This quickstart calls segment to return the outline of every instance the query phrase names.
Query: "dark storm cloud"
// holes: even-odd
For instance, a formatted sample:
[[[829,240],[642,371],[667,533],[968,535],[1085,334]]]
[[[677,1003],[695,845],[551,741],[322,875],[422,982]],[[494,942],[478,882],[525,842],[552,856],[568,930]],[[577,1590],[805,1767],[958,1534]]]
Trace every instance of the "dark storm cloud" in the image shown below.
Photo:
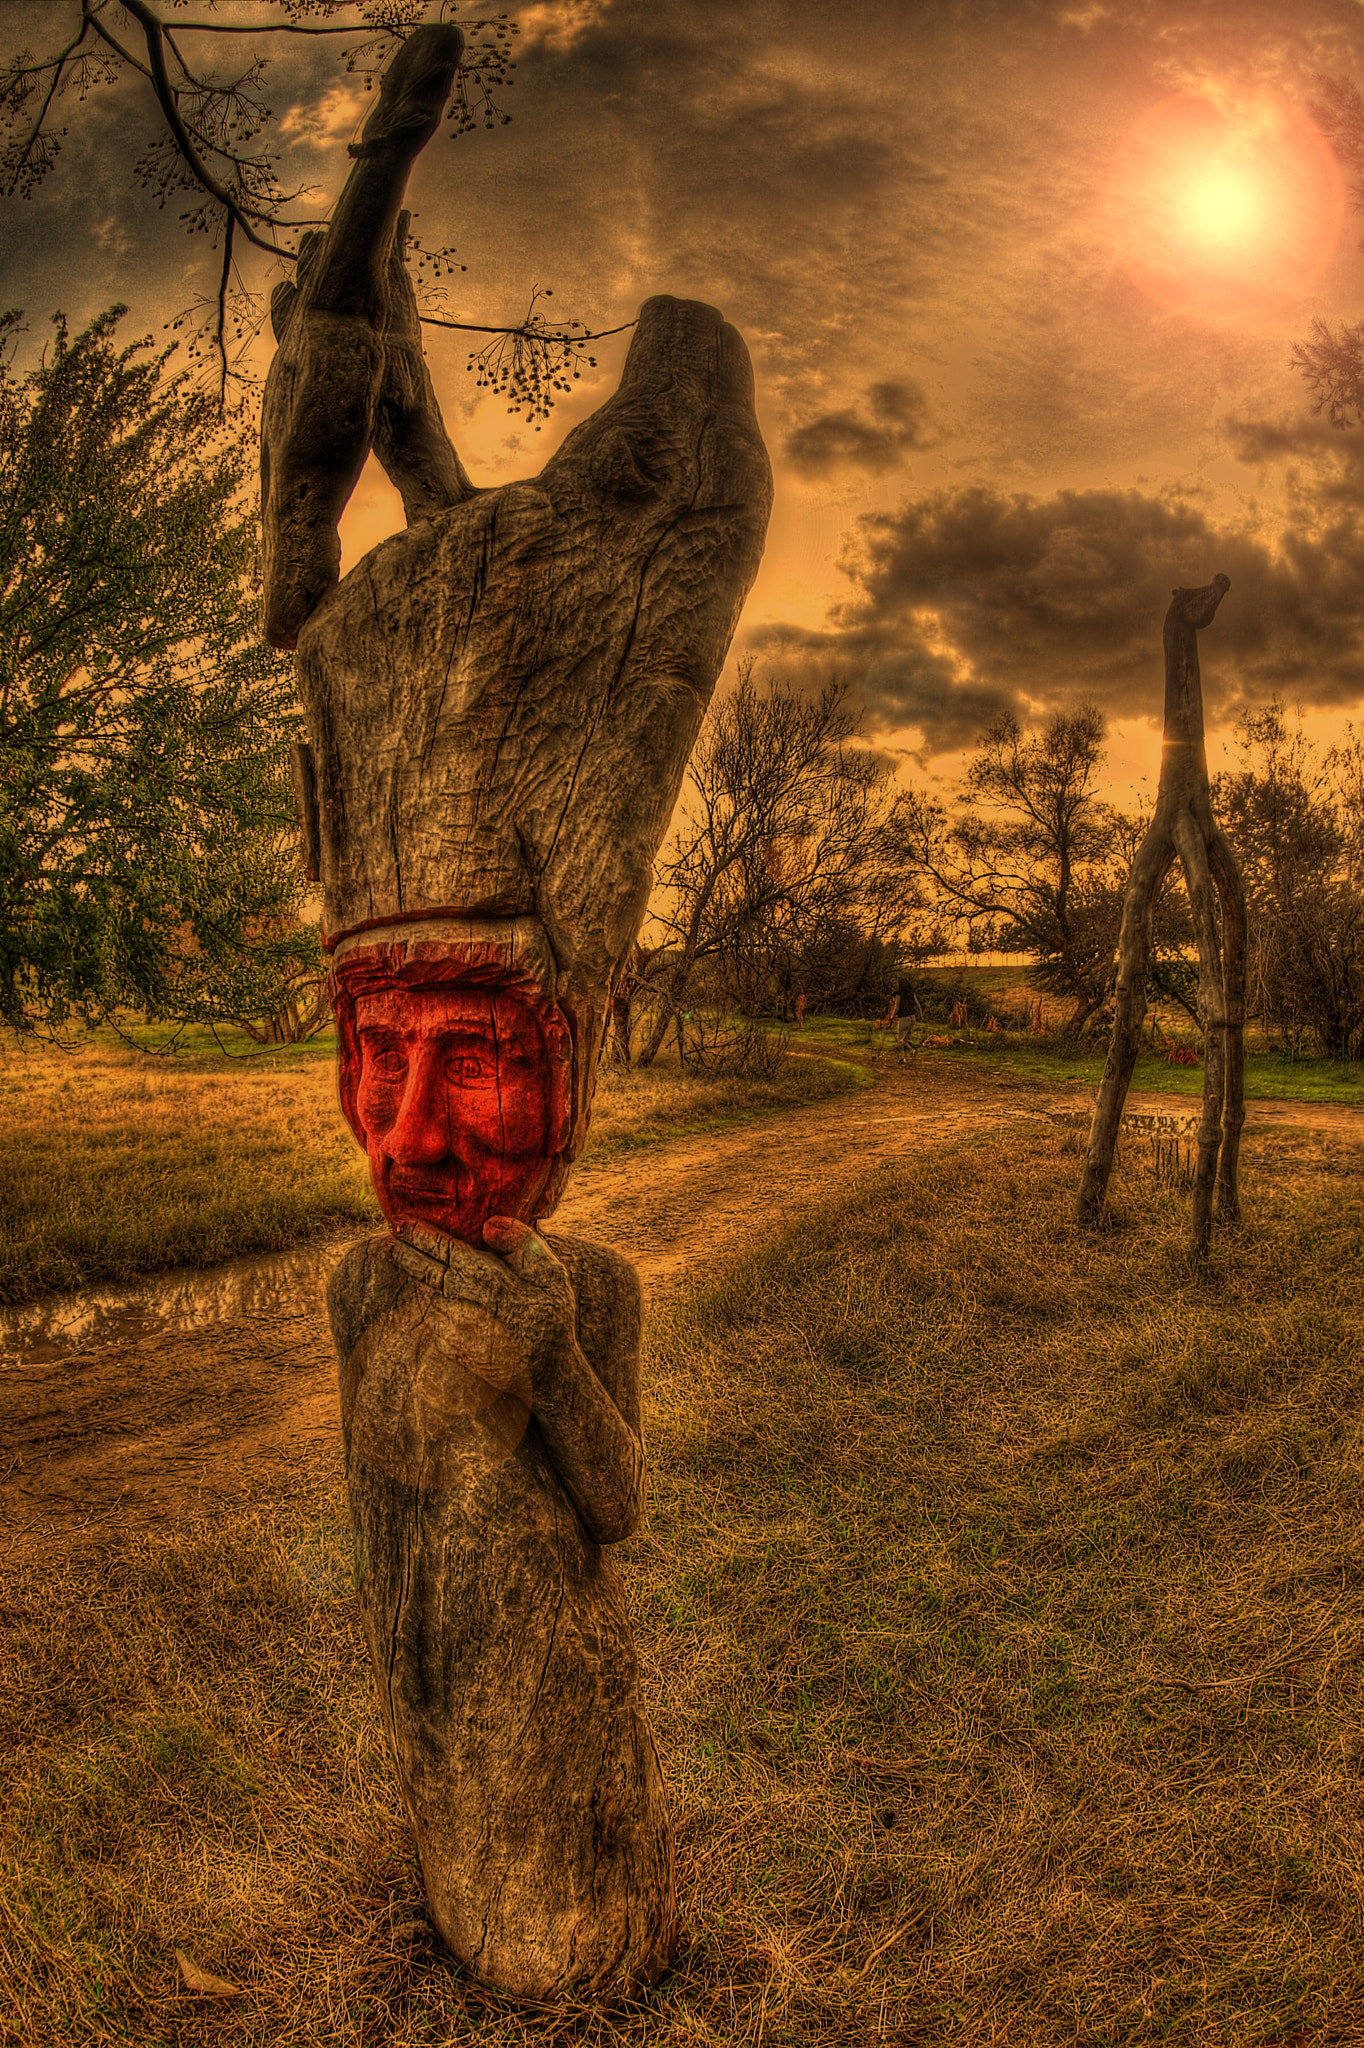
[[[829,411],[794,429],[786,438],[782,450],[793,467],[805,477],[824,477],[846,467],[877,475],[902,466],[908,454],[932,445],[926,396],[920,384],[907,380],[875,382],[868,390],[864,407]]]
[[[968,143],[953,129],[946,138],[929,92],[925,48],[943,33],[952,11],[932,4],[919,9],[910,35],[902,7],[863,0],[844,24],[811,0],[739,9],[679,4],[681,0],[618,0],[564,49],[532,46],[524,72],[548,129],[590,154],[564,172],[583,191],[595,180],[595,203],[564,213],[558,267],[564,276],[594,267],[614,215],[638,222],[646,247],[629,289],[664,289],[712,300],[746,333],[760,365],[765,399],[809,416],[828,401],[827,361],[835,353],[849,382],[865,385],[883,376],[884,339],[905,299],[928,289],[931,268],[954,243],[966,197],[951,168]]]
[[[1161,623],[1173,588],[1229,575],[1231,591],[1203,645],[1209,722],[1219,724],[1276,693],[1307,708],[1346,709],[1364,696],[1364,518],[1359,497],[1333,508],[1332,517],[1287,530],[1273,546],[1252,530],[1218,524],[1190,494],[1107,490],[1063,491],[1043,500],[979,486],[926,494],[887,514],[864,516],[846,566],[856,589],[821,633],[777,625],[750,634],[752,650],[798,671],[836,671],[852,679],[876,731],[917,725],[930,754],[973,744],[994,715],[1093,699],[1110,715],[1159,717],[1162,703]]]
[[[1236,459],[1250,466],[1258,466],[1287,457],[1328,458],[1346,452],[1341,445],[1342,430],[1332,426],[1326,417],[1309,413],[1298,413],[1277,419],[1245,418],[1229,414],[1220,423],[1222,433]]]

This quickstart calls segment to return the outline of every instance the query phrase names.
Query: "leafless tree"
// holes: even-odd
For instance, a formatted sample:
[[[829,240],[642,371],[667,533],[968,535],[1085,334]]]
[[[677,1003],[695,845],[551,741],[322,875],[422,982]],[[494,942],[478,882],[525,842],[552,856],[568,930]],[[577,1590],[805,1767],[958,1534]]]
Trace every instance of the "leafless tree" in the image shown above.
[[[904,872],[925,889],[967,950],[1028,952],[1037,958],[1044,986],[1074,1003],[1069,1029],[1078,1033],[1111,995],[1124,878],[1122,852],[1131,823],[1096,795],[1095,782],[1105,757],[1103,716],[1091,703],[1074,713],[1056,712],[1040,732],[1025,733],[1011,713],[995,721],[966,769],[962,803],[955,807],[914,788],[901,795],[895,807],[894,832]]]
[[[872,937],[905,918],[910,906],[886,885],[884,834],[889,812],[889,766],[854,743],[859,720],[845,708],[846,685],[831,681],[815,699],[805,699],[781,678],[759,687],[751,662],[741,665],[738,687],[713,713],[693,756],[671,844],[658,866],[645,963],[653,1010],[639,1064],[651,1064],[700,967],[709,968],[731,1000],[755,1009],[774,983],[774,966],[782,952],[854,915]]]
[[[429,0],[277,0],[275,19],[247,25],[216,17],[214,0],[203,0],[187,19],[183,0],[48,0],[31,14],[53,38],[43,56],[23,48],[0,71],[0,192],[26,198],[55,167],[67,130],[60,121],[98,92],[138,80],[164,123],[157,139],[127,166],[133,181],[154,192],[162,206],[184,202],[178,217],[188,234],[207,236],[217,258],[215,284],[172,323],[186,331],[191,359],[211,353],[217,361],[220,399],[263,315],[262,297],[240,267],[245,248],[288,268],[298,260],[300,235],[325,223],[297,209],[305,194],[282,185],[267,87],[268,57],[257,45],[278,36],[336,39],[344,67],[371,87],[398,44],[430,12]],[[469,369],[533,421],[546,417],[557,393],[593,361],[585,348],[600,337],[575,320],[554,321],[538,309],[549,293],[536,286],[523,319],[489,326],[444,316],[428,286],[424,323],[491,338],[470,354]],[[514,24],[505,15],[459,19],[466,45],[448,116],[457,134],[510,120],[496,95],[512,81]],[[425,250],[411,243],[431,281],[462,268],[449,248]]]

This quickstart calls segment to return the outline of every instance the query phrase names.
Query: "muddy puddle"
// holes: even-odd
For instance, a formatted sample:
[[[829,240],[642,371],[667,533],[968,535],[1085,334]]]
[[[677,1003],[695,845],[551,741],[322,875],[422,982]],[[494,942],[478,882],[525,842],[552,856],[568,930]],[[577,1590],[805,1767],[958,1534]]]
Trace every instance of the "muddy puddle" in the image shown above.
[[[118,1344],[135,1345],[160,1334],[181,1335],[229,1323],[284,1323],[303,1313],[318,1314],[326,1281],[354,1237],[348,1236],[282,1252],[244,1256],[212,1269],[179,1268],[131,1283],[105,1285],[51,1294],[17,1308],[0,1307],[0,1367],[73,1360],[82,1352]]]

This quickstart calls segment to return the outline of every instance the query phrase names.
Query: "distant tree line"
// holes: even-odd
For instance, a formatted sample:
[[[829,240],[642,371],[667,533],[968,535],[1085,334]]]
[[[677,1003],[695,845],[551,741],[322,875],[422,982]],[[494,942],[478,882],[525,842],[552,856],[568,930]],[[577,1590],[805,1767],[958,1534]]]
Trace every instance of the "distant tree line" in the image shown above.
[[[947,955],[1028,954],[1038,988],[1064,1005],[1063,1035],[1102,1032],[1110,1025],[1119,923],[1132,856],[1149,820],[1104,801],[1096,788],[1105,758],[1103,717],[1094,705],[1055,714],[1031,732],[1006,715],[985,732],[953,796],[896,786],[892,764],[861,743],[840,684],[808,699],[780,676],[761,683],[748,663],[734,692],[717,706],[694,756],[640,946],[618,996],[614,1056],[649,1064],[673,1032],[684,1057],[703,1064],[709,1043],[703,1020],[726,1011],[747,1019],[793,1018],[797,1008],[873,1018],[897,991],[929,1017],[967,996],[924,966]],[[1321,753],[1276,703],[1239,721],[1237,767],[1216,780],[1213,799],[1243,872],[1249,903],[1253,1015],[1284,1049],[1364,1058],[1364,746],[1354,737]],[[1193,934],[1182,877],[1172,869],[1155,904],[1147,1000],[1199,1024]]]

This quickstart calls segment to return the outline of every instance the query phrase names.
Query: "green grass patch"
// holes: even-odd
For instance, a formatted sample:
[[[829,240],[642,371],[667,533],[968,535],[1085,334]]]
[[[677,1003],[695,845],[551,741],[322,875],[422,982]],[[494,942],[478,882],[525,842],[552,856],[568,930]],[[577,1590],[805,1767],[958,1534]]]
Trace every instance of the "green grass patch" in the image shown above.
[[[317,1237],[370,1227],[378,1216],[365,1160],[339,1113],[331,1038],[244,1058],[219,1049],[206,1026],[184,1034],[174,1055],[135,1049],[107,1028],[73,1038],[65,1051],[31,1040],[6,1042],[0,1056],[0,1303],[19,1304],[51,1290],[102,1281],[124,1281],[173,1266],[212,1266],[240,1254],[281,1250]],[[674,1055],[644,1073],[601,1068],[587,1159],[593,1163],[641,1143],[657,1143],[818,1100],[870,1078],[847,1061],[789,1056],[769,1080],[697,1079],[680,1072]]]
[[[1360,1063],[1321,1057],[1290,1058],[1272,1051],[1246,1050],[1244,1092],[1247,1100],[1256,1099],[1330,1103],[1364,1107],[1364,1068]],[[1008,1070],[1051,1081],[1076,1082],[1098,1090],[1108,1046],[1074,1051],[1008,1035],[975,1033],[954,1035],[959,1041],[950,1048],[933,1049],[926,1057],[988,1063]],[[1131,1084],[1134,1089],[1202,1097],[1203,1068],[1173,1065],[1160,1055],[1142,1050],[1138,1056]]]
[[[92,1561],[9,1568],[0,1739],[13,1763],[0,1823],[0,2039],[50,2044],[479,2044],[774,2044],[1178,2042],[1185,2048],[1364,2038],[1364,1564],[1357,1513],[1364,1463],[1359,1154],[1304,1179],[1268,1146],[1246,1168],[1246,1220],[1194,1265],[1182,1248],[1188,1208],[1147,1174],[1120,1169],[1105,1230],[1074,1231],[1075,1138],[1015,1129],[893,1168],[728,1269],[655,1321],[645,1364],[653,1495],[647,1531],[618,1553],[632,1603],[647,1699],[673,1797],[687,1946],[672,1977],[642,2004],[602,2018],[518,2014],[469,1987],[421,1930],[422,1893],[349,1585],[345,1508],[322,1484],[308,1513],[259,1514]],[[208,2011],[176,1991],[175,1945],[243,1992]]]
[[[949,1024],[915,1022],[914,1037],[921,1058],[931,1061],[990,1066],[1060,1085],[1077,1084],[1098,1090],[1107,1054],[1107,1041],[1071,1047],[1058,1038],[1037,1038],[1019,1033],[953,1029]],[[1246,1046],[1245,1098],[1329,1103],[1364,1107],[1364,1063],[1314,1056],[1291,1057],[1256,1045],[1253,1040]],[[898,1051],[894,1031],[878,1031],[869,1021],[819,1015],[807,1019],[798,1039],[802,1045],[864,1059],[894,1057]],[[1171,1064],[1156,1051],[1140,1051],[1131,1084],[1132,1088],[1202,1097],[1203,1069]],[[953,1039],[950,1046],[928,1047],[921,1042],[933,1035]],[[1196,1034],[1189,1032],[1180,1040],[1199,1050]]]

